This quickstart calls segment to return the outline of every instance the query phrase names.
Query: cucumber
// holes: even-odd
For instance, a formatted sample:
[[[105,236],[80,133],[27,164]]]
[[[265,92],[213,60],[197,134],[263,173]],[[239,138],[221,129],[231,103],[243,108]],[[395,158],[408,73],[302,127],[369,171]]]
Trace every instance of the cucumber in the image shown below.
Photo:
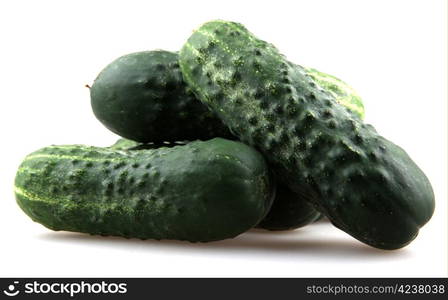
[[[268,212],[275,192],[264,157],[252,148],[239,142],[216,138],[208,141],[196,141],[184,145],[136,151],[125,151],[79,145],[53,146],[43,148],[27,156],[19,168],[15,180],[15,193],[18,204],[31,219],[53,230],[63,230],[102,235],[122,236],[127,238],[184,240],[192,242],[206,242],[235,237],[256,225]]]
[[[98,119],[114,132],[122,136],[142,142],[154,142],[205,139],[216,137],[234,138],[226,126],[211,112],[194,97],[182,79],[178,66],[178,53],[161,50],[133,53],[120,57],[105,68],[94,82],[91,89],[91,101],[94,112]],[[284,185],[278,183],[277,192],[284,199],[293,198],[297,200],[276,200],[273,205],[267,217],[258,226],[270,230],[287,230],[302,227],[312,222],[320,215],[309,203],[305,202]],[[306,71],[320,84],[330,89],[341,104],[345,105],[362,118],[364,113],[364,109],[361,99],[351,87],[341,80],[331,75],[310,68]],[[130,143],[135,147],[139,144],[123,140],[123,144]],[[141,85],[143,81],[151,84]]]
[[[196,99],[184,82],[179,67],[177,53],[161,50],[131,53],[115,60],[103,69],[95,80],[90,90],[92,108],[97,119],[113,132],[123,137],[140,142],[156,142],[199,139],[204,140],[219,137],[230,139],[234,138],[228,129],[218,118]],[[361,117],[365,114],[361,100],[354,90],[344,82],[335,77],[310,68],[306,70],[316,81],[332,90],[339,101]]]
[[[262,152],[280,181],[287,184],[292,190],[314,205],[336,226],[362,242],[381,249],[398,249],[410,243],[417,235],[419,230],[432,216],[434,209],[434,194],[429,180],[403,149],[381,136],[374,129],[337,102],[332,94],[317,84],[303,68],[288,61],[273,45],[259,39],[252,34],[241,24],[223,21],[213,21],[204,24],[192,34],[180,52],[180,65],[184,79],[202,102],[209,106],[238,137],[242,141],[253,146]]]
[[[322,216],[320,212],[316,210],[313,204],[306,201],[300,196],[294,192],[286,185],[277,183],[276,195],[272,206],[267,215],[256,227],[268,230],[275,231],[291,230],[303,227],[314,222]]]
[[[292,192],[289,188],[277,182],[276,195],[270,210],[266,216],[256,227],[274,231],[281,230],[290,230],[299,228],[309,224],[317,220],[322,215],[314,209],[312,205],[298,197],[296,193]],[[153,143],[144,144],[125,139],[119,139],[116,143],[109,147],[111,149],[131,151],[136,151],[144,149],[150,149],[158,146]],[[171,145],[176,143],[166,143]],[[175,142],[179,144],[183,142]]]
[[[232,137],[229,131],[215,115],[196,99],[184,83],[179,69],[177,53],[159,50],[133,53],[118,58],[103,69],[95,80],[90,89],[91,103],[92,109],[98,120],[113,132],[125,138],[141,142],[157,142],[183,140],[210,139],[216,137],[228,138]]]

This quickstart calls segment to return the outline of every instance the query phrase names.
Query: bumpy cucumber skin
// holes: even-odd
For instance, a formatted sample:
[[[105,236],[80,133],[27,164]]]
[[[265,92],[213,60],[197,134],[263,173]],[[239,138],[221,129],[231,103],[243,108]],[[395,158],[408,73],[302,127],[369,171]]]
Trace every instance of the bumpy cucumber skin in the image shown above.
[[[398,249],[410,243],[417,235],[419,230],[432,216],[434,209],[434,194],[427,177],[401,148],[377,134],[373,127],[364,123],[345,108],[336,102],[333,96],[315,83],[302,67],[293,64],[284,58],[274,46],[258,39],[240,24],[226,21],[213,21],[205,24],[195,31],[180,52],[180,64],[184,78],[200,100],[209,106],[242,141],[254,146],[264,154],[277,176],[293,190],[315,205],[336,226],[366,244],[383,249]]]
[[[113,132],[123,137],[140,142],[161,142],[167,140],[191,140],[200,139],[205,140],[215,137],[231,137],[230,132],[219,119],[194,97],[183,81],[178,62],[178,54],[168,51],[159,50],[133,53],[118,58],[101,71],[90,89],[91,103],[92,109],[97,119]]]
[[[15,190],[17,202],[24,212],[34,220],[53,230],[75,231],[99,235],[109,235],[147,239],[172,239],[199,242],[213,241],[234,237],[256,225],[265,215],[270,208],[275,191],[262,155],[250,147],[239,142],[217,138],[205,142],[199,141],[185,145],[138,151],[124,151],[78,145],[45,147],[27,156],[18,170],[15,181]]]
[[[324,73],[312,68],[304,68],[307,74],[311,76],[314,81],[328,92],[332,94],[337,102],[342,105],[348,108],[361,119],[364,119],[365,113],[364,106],[361,98],[353,88],[343,81],[335,76]]]
[[[276,195],[273,203],[267,215],[256,227],[274,231],[283,230],[290,230],[299,228],[307,225],[317,220],[321,215],[311,204],[301,199],[297,194],[293,192],[287,187],[278,182],[277,181]],[[109,147],[111,149],[132,151],[144,149],[149,149],[155,146],[154,144],[143,144],[133,141],[125,139],[119,139],[116,143]]]

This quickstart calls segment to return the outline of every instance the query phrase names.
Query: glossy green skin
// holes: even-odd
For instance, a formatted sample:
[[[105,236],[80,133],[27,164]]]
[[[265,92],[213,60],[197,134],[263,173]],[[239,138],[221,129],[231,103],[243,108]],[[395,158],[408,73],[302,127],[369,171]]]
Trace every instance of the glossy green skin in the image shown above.
[[[134,141],[122,138],[117,140],[114,144],[107,148],[109,148],[109,149],[130,151],[137,150],[144,150],[157,148],[164,147],[170,147],[188,144],[188,141],[167,142],[159,143],[141,143]]]
[[[296,229],[307,225],[314,222],[321,217],[322,214],[314,208],[313,204],[303,200],[304,199],[285,185],[279,184],[277,183],[276,195],[272,206],[269,212],[266,216],[256,227],[273,231],[290,230]]]
[[[178,64],[178,54],[161,50],[132,53],[118,58],[101,71],[90,89],[91,103],[92,109],[97,119],[113,132],[123,137],[140,142],[157,142],[179,140],[193,140],[200,139],[205,140],[216,137],[228,138],[232,136],[220,120],[195,98],[184,83]]]
[[[271,205],[275,191],[264,158],[254,149],[239,142],[216,138],[211,140],[192,142],[185,145],[137,151],[126,151],[78,145],[46,147],[28,155],[20,166],[15,179],[15,190],[17,202],[24,212],[34,220],[51,229],[81,232],[99,235],[110,235],[144,239],[169,239],[205,242],[235,237],[253,227],[265,216]]]
[[[361,241],[374,247],[385,249],[396,249],[405,246],[417,236],[419,229],[431,218],[434,208],[434,194],[426,176],[401,148],[377,134],[373,127],[364,123],[346,108],[337,103],[333,95],[316,84],[303,68],[286,60],[274,46],[258,39],[240,24],[223,21],[213,21],[205,24],[195,31],[180,52],[180,64],[184,78],[200,100],[211,108],[242,141],[260,150],[268,160],[276,175],[294,191],[315,205],[336,226]]]
[[[319,218],[321,214],[313,208],[313,206],[299,197],[287,187],[278,183],[277,182],[276,195],[271,208],[266,216],[256,227],[274,231],[277,230],[290,230],[305,226],[313,222]],[[148,144],[143,144],[133,141],[125,139],[119,139],[114,145],[110,146],[111,149],[122,150],[136,150],[149,149],[156,146],[152,143]]]

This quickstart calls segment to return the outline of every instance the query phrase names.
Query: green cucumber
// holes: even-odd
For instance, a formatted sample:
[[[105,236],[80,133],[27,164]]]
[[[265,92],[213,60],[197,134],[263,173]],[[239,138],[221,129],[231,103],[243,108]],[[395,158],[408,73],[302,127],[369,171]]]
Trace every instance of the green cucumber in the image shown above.
[[[205,140],[216,137],[228,138],[232,137],[229,131],[215,115],[196,99],[184,83],[179,69],[177,53],[159,50],[133,53],[118,58],[103,69],[95,80],[90,89],[91,103],[92,109],[97,119],[113,132],[125,138],[141,142],[156,142],[200,139]]]
[[[78,145],[54,146],[43,148],[27,156],[19,168],[15,180],[15,193],[18,204],[30,218],[53,230],[61,230],[144,239],[170,239],[205,242],[235,237],[256,225],[267,213],[271,205],[275,187],[271,181],[264,157],[252,148],[239,142],[217,138],[207,141],[196,141],[184,145],[136,151],[127,151]]]
[[[91,101],[94,113],[106,126],[119,135],[139,141],[152,142],[205,139],[216,137],[234,138],[226,126],[211,112],[191,94],[183,80],[178,67],[178,53],[161,50],[132,53],[119,58],[107,66],[100,74],[91,88]],[[284,185],[278,183],[277,194],[282,196],[283,200],[275,201],[268,215],[259,226],[270,230],[285,230],[299,228],[312,222],[320,215],[310,204],[304,201]],[[364,113],[362,101],[353,89],[343,81],[331,75],[310,68],[306,71],[320,84],[329,88],[341,104],[345,105],[362,118]],[[295,201],[284,200],[295,197]]]
[[[266,216],[256,227],[271,230],[290,230],[305,226],[317,220],[322,215],[314,209],[312,205],[298,197],[296,193],[292,192],[289,188],[277,182],[276,195],[271,208]],[[142,144],[131,140],[123,139],[119,139],[116,143],[109,147],[111,149],[131,151],[136,151],[144,149],[150,149],[158,146],[153,143]]]
[[[92,108],[97,119],[113,132],[125,138],[141,142],[156,142],[199,139],[206,140],[214,137],[233,138],[228,128],[193,95],[183,80],[179,69],[177,53],[161,50],[131,53],[115,60],[103,69],[95,80],[90,90]],[[332,90],[339,101],[361,117],[364,113],[362,101],[353,89],[349,85],[333,76],[318,71],[314,69],[307,69],[308,73],[319,83]]]
[[[334,225],[366,244],[383,249],[398,249],[410,243],[417,235],[419,230],[432,216],[434,209],[434,194],[430,183],[426,176],[401,148],[379,135],[372,126],[365,124],[356,116],[336,101],[333,95],[315,82],[304,68],[290,62],[272,45],[255,37],[241,24],[223,21],[213,21],[204,24],[192,34],[180,52],[180,66],[185,80],[202,102],[209,106],[238,137],[242,141],[255,147],[263,153],[278,178],[325,214]]]
[[[286,185],[277,183],[276,195],[272,206],[267,215],[256,227],[273,231],[290,230],[296,229],[307,225],[314,222],[323,215],[315,208],[313,204],[306,201],[300,196],[294,192]]]

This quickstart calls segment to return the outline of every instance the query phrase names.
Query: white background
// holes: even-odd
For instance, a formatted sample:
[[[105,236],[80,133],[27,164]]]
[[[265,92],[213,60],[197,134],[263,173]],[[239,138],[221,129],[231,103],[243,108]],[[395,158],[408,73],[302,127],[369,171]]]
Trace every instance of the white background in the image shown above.
[[[0,276],[297,276],[301,277],[356,276],[447,276],[447,89],[446,1],[230,1],[166,1],[2,1],[0,5],[0,126],[1,130],[0,181]],[[426,173],[432,183],[436,196],[436,213],[414,242],[402,250],[382,251],[364,245],[325,222],[294,231],[277,233],[253,230],[235,239],[205,244],[193,244],[171,241],[146,241],[96,237],[75,233],[53,232],[30,220],[16,205],[13,193],[14,173],[25,154],[47,145],[80,143],[103,146],[113,143],[118,137],[105,129],[95,118],[91,110],[88,89],[83,86],[91,83],[102,68],[118,56],[136,51],[156,49],[178,50],[194,29],[204,22],[216,18],[242,22],[256,35],[274,44],[292,61],[333,74],[350,83],[364,99],[366,110],[366,121],[374,125],[381,134],[403,147]]]

